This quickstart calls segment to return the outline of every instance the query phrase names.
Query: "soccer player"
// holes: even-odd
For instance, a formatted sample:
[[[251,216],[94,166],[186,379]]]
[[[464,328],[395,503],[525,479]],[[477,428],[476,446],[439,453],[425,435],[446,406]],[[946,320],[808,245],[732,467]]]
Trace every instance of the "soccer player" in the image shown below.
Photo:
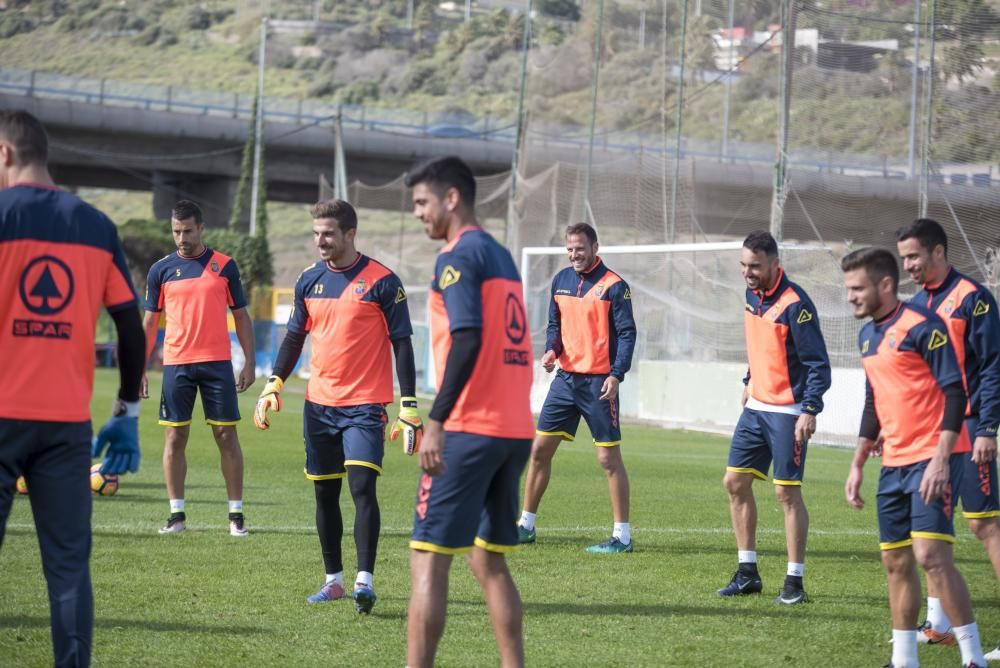
[[[880,547],[887,574],[893,629],[892,667],[903,668],[917,667],[917,622],[920,603],[920,586],[916,564],[920,563],[954,626],[963,666],[986,666],[966,584],[953,563],[953,490],[960,475],[962,454],[972,449],[963,422],[967,399],[962,375],[946,324],[932,312],[918,305],[901,303],[897,296],[899,271],[895,256],[885,249],[863,248],[849,254],[841,260],[847,294],[856,318],[872,318],[860,330],[858,341],[866,377],[866,396],[858,443],[845,486],[847,502],[859,510],[865,505],[860,493],[865,462],[876,450],[876,442],[881,430],[883,459],[877,494]]]
[[[536,513],[551,476],[552,460],[561,442],[574,440],[581,414],[590,429],[599,462],[607,477],[613,515],[612,537],[606,541],[586,548],[589,553],[620,553],[633,551],[629,520],[629,483],[621,452],[618,388],[630,367],[636,336],[629,285],[607,267],[597,253],[599,248],[596,230],[585,222],[568,226],[565,236],[569,265],[555,276],[552,283],[545,351],[541,360],[544,369],[550,373],[559,365],[539,417],[526,477],[522,513],[518,526],[519,542],[532,544],[536,539]]]
[[[135,295],[115,225],[103,214],[73,195],[56,188],[47,168],[47,136],[39,120],[24,111],[0,110],[0,287],[0,349],[8,362],[0,388],[0,544],[10,512],[15,480],[22,473],[31,489],[30,499],[49,596],[54,665],[70,667],[90,665],[94,606],[90,576],[91,524],[90,458],[107,450],[101,470],[107,473],[136,472],[139,465],[138,425],[139,393],[145,343]],[[112,415],[91,445],[90,407],[95,363],[95,326],[102,304],[109,312],[117,327],[120,387]],[[20,577],[7,570],[4,578]]]
[[[775,601],[780,604],[797,604],[806,601],[803,579],[809,516],[801,494],[807,443],[816,429],[816,417],[823,408],[822,397],[832,382],[830,365],[815,306],[802,288],[790,281],[779,262],[777,242],[767,231],[754,231],[744,239],[740,262],[747,287],[744,325],[749,363],[742,400],[744,408],[733,435],[723,484],[729,495],[731,518],[738,548],[738,568],[729,584],[716,592],[723,597],[760,593],[763,586],[757,567],[756,542],[757,508],[751,485],[755,479],[765,480],[772,461],[774,490],[783,510],[788,561],[785,582]]]
[[[998,497],[996,454],[997,450],[997,430],[1000,423],[1000,318],[995,300],[987,289],[970,277],[960,273],[949,264],[947,257],[948,238],[940,224],[931,219],[919,219],[897,232],[897,248],[905,269],[916,284],[923,287],[910,301],[936,313],[946,324],[962,370],[969,399],[965,422],[970,438],[974,438],[972,450],[961,456],[962,479],[954,497],[962,500],[963,513],[971,530],[981,541],[992,563],[996,576],[1000,580],[1000,501]],[[918,642],[954,645],[955,639],[937,593],[929,580],[927,605],[928,615],[918,634]],[[1000,647],[987,655],[987,659],[1000,659]]]
[[[240,420],[237,393],[245,391],[255,380],[255,352],[252,321],[246,310],[247,303],[236,262],[231,258],[201,242],[204,229],[202,211],[193,201],[181,200],[173,207],[170,224],[177,250],[153,264],[148,273],[143,326],[147,337],[147,360],[152,355],[162,311],[167,311],[163,353],[163,380],[158,423],[166,428],[163,467],[171,513],[159,534],[174,534],[186,530],[184,484],[187,470],[186,453],[196,393],[200,392],[206,421],[210,425],[221,456],[221,467],[229,502],[229,532],[231,536],[244,537],[248,535],[243,512],[243,457],[236,426]],[[231,310],[237,335],[245,360],[238,381],[234,380],[227,320],[227,307]],[[148,398],[148,382],[143,378],[142,397]]]
[[[407,176],[416,214],[430,238],[446,242],[436,261],[430,296],[430,320],[438,393],[428,419],[418,459],[423,472],[418,487],[411,547],[411,598],[409,603],[407,665],[411,668],[431,668],[445,625],[450,568],[454,555],[464,554],[483,591],[504,668],[524,666],[521,599],[504,556],[518,546],[516,523],[519,480],[529,454],[533,429],[530,400],[532,350],[520,278],[510,253],[477,224],[474,211],[476,184],[469,167],[457,157],[444,157],[422,164]]]
[[[353,590],[356,611],[369,614],[376,600],[373,578],[380,527],[380,511],[376,495],[376,481],[383,470],[385,407],[394,397],[390,349],[394,352],[401,393],[399,417],[390,434],[392,441],[404,434],[404,451],[411,455],[418,448],[422,429],[415,396],[416,376],[407,298],[399,278],[382,264],[356,251],[357,215],[350,203],[332,198],[312,206],[313,237],[321,259],[303,271],[296,282],[294,308],[271,375],[259,399],[254,422],[261,430],[269,427],[268,410],[280,411],[280,390],[299,359],[307,334],[311,337],[310,377],[307,385],[304,410],[305,476],[314,483],[317,525],[327,580],[307,601],[317,603],[345,597],[341,543],[344,529],[339,502],[343,480],[346,476],[355,507],[354,537],[357,551],[358,571]]]

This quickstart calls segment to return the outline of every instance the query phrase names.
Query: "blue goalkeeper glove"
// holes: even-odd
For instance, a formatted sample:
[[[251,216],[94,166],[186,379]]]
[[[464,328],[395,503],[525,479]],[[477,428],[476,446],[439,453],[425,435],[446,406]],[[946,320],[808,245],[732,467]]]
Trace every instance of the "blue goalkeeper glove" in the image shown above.
[[[138,472],[140,460],[138,428],[139,401],[126,402],[119,399],[114,403],[113,414],[97,433],[92,442],[91,458],[100,458],[107,447],[100,471],[105,474],[122,474],[128,472]]]
[[[398,417],[394,423],[390,435],[390,440],[395,441],[402,432],[402,442],[403,452],[407,455],[412,455],[419,451],[420,444],[423,434],[423,425],[417,409],[417,401],[415,397],[402,397]]]
[[[280,412],[281,408],[281,403],[280,392],[283,386],[283,380],[278,376],[272,375],[268,379],[256,404],[254,415],[254,422],[256,427],[261,430],[267,430],[270,424],[268,414],[269,411]]]

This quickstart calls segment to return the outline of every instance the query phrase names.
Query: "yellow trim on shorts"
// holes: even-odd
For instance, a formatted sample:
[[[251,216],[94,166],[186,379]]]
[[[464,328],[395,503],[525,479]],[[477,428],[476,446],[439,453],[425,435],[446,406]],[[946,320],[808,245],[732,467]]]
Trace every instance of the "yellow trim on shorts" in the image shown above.
[[[890,542],[880,542],[879,544],[880,550],[884,551],[902,548],[905,547],[911,547],[913,543],[912,538],[908,538],[900,541]]]
[[[733,467],[727,466],[726,469],[729,472],[739,473],[750,474],[761,480],[767,480],[767,476],[763,473],[756,469],[750,468],[737,467]]]
[[[345,466],[357,466],[366,467],[375,470],[380,476],[383,472],[382,468],[372,463],[360,460],[345,460]]]
[[[158,424],[162,426],[175,427],[181,427],[190,425],[193,421],[190,419],[186,421],[177,422],[173,422],[164,420],[159,420]]]
[[[503,545],[490,543],[477,536],[474,541],[475,546],[490,552],[497,553],[510,553],[518,550],[520,546],[514,545]]]
[[[802,481],[798,480],[784,480],[774,479],[772,484],[783,486],[802,486]]]
[[[615,447],[620,446],[621,441],[605,442],[599,442],[594,440],[593,444],[597,447]]]
[[[347,475],[346,471],[340,473],[320,475],[316,475],[310,474],[304,469],[304,474],[307,479],[315,481],[318,480],[344,479]]]
[[[467,553],[472,550],[472,546],[456,548],[445,547],[422,541],[411,540],[409,546],[411,549],[453,556]]]
[[[962,516],[967,519],[985,519],[997,517],[1000,517],[1000,510],[992,510],[994,511],[971,512],[967,512],[963,511]]]
[[[210,425],[217,426],[235,426],[239,424],[240,420],[232,421],[221,421],[206,419],[206,423]]]
[[[932,540],[936,540],[951,543],[955,543],[955,537],[952,535],[934,532],[911,531],[911,537]]]
[[[567,432],[563,431],[553,432],[549,432],[538,430],[535,431],[536,435],[547,436],[559,436],[565,441],[574,441],[575,437]]]

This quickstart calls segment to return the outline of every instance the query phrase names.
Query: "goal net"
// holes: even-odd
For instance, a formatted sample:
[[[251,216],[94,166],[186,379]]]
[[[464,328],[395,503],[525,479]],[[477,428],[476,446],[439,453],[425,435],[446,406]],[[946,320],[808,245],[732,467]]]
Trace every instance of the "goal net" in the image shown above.
[[[748,366],[743,331],[745,288],[739,265],[741,242],[704,243],[600,247],[599,253],[606,265],[624,278],[630,286],[637,329],[637,341],[631,369],[620,389],[622,416],[668,426],[730,433],[739,417],[742,380]],[[845,297],[839,259],[847,250],[815,245],[783,245],[778,253],[787,275],[807,292],[816,305],[833,370],[833,385],[825,396],[825,409],[819,417],[816,440],[848,447],[855,443],[864,397],[864,383],[856,341],[861,322],[855,319]],[[527,247],[522,250],[521,265],[535,352],[544,349],[551,279],[567,265],[566,250],[560,247]],[[538,366],[532,393],[533,410],[539,411],[552,377]]]

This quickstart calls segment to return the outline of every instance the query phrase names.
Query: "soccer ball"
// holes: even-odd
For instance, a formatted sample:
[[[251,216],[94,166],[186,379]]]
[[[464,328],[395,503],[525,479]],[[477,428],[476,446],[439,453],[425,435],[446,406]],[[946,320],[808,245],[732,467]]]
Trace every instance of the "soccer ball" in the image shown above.
[[[16,490],[19,494],[28,495],[28,490],[26,481],[23,476],[19,476],[16,481],[15,488],[16,486]]]
[[[100,472],[101,463],[92,465],[90,472],[90,478],[91,488],[94,494],[105,496],[112,496],[117,492],[119,485],[119,476],[116,474],[104,474]]]

